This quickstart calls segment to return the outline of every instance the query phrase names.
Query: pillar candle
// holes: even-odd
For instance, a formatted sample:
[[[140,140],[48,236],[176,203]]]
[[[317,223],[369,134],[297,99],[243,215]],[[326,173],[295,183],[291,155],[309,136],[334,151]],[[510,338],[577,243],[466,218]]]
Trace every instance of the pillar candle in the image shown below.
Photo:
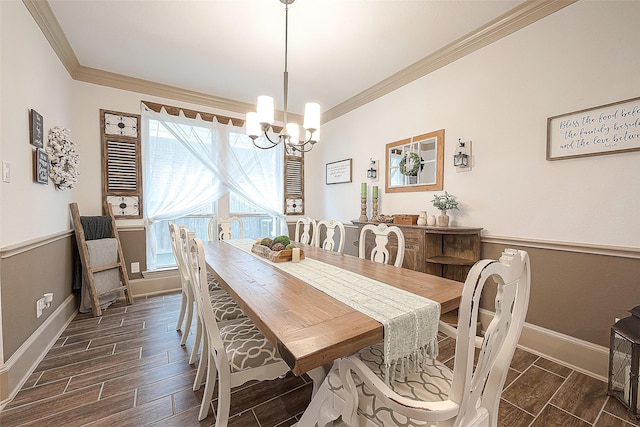
[[[377,198],[378,196],[378,186],[373,186],[372,189],[372,196],[373,198]]]
[[[361,185],[361,198],[366,198],[367,196],[367,184],[363,182]]]
[[[300,261],[300,248],[293,248],[292,251],[292,262],[296,263]]]

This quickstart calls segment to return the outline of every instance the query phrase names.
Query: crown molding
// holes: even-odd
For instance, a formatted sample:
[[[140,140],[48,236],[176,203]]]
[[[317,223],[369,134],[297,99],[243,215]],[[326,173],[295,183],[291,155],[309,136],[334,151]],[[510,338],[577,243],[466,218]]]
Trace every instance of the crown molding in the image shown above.
[[[145,94],[216,108],[231,112],[244,113],[255,110],[255,105],[220,97],[209,95],[199,92],[184,89],[147,80],[132,77],[88,67],[80,66],[72,77],[74,80]]]
[[[578,0],[528,0],[487,24],[455,41],[328,110],[322,114],[322,123],[326,123],[387,94],[504,37],[573,3]],[[23,2],[69,73],[74,80],[191,103],[243,114],[254,110],[255,105],[167,85],[83,66],[79,62],[49,5],[48,0],[23,0]]]
[[[24,5],[30,13],[66,69],[72,78],[77,69],[81,66],[73,50],[47,1],[31,0],[23,0]]]
[[[397,89],[447,65],[529,25],[577,1],[578,0],[542,0],[528,0],[476,30],[460,38],[354,96],[324,112],[322,116],[323,122],[328,122],[381,97]]]

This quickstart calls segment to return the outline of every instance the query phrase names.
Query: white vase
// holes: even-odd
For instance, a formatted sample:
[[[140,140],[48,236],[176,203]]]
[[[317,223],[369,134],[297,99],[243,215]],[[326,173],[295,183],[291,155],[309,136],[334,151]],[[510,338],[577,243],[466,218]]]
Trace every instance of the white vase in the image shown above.
[[[427,220],[427,225],[430,226],[435,226],[436,224],[436,217],[433,215],[428,215]]]
[[[427,223],[427,216],[426,211],[420,211],[420,214],[417,220],[417,225],[422,226],[426,225]]]

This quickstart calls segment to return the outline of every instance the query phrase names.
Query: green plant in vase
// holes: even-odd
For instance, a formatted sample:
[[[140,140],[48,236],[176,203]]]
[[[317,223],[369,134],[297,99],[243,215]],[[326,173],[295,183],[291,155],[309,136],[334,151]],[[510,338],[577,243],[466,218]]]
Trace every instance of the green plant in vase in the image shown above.
[[[449,223],[449,217],[446,212],[451,209],[459,209],[458,206],[459,203],[454,195],[452,195],[445,191],[444,195],[440,195],[436,194],[432,201],[433,205],[436,209],[440,210],[441,214],[437,219],[437,226],[443,227],[447,227]]]

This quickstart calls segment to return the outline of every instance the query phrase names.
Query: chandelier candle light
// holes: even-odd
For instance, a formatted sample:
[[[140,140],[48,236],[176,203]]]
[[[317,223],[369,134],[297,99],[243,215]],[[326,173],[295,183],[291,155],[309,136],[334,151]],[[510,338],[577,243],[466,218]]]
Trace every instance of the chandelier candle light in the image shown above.
[[[320,117],[320,106],[316,103],[306,103],[305,108],[303,126],[306,132],[304,139],[300,140],[299,124],[287,122],[288,108],[288,74],[287,65],[288,43],[288,6],[296,0],[280,0],[285,6],[285,51],[284,74],[284,126],[276,141],[271,139],[267,133],[274,123],[274,99],[269,96],[259,96],[257,102],[257,112],[250,112],[246,114],[246,132],[257,148],[264,149],[273,148],[284,142],[287,153],[293,151],[306,152],[310,151],[319,139]],[[255,140],[263,133],[266,140],[266,145],[259,144]]]

